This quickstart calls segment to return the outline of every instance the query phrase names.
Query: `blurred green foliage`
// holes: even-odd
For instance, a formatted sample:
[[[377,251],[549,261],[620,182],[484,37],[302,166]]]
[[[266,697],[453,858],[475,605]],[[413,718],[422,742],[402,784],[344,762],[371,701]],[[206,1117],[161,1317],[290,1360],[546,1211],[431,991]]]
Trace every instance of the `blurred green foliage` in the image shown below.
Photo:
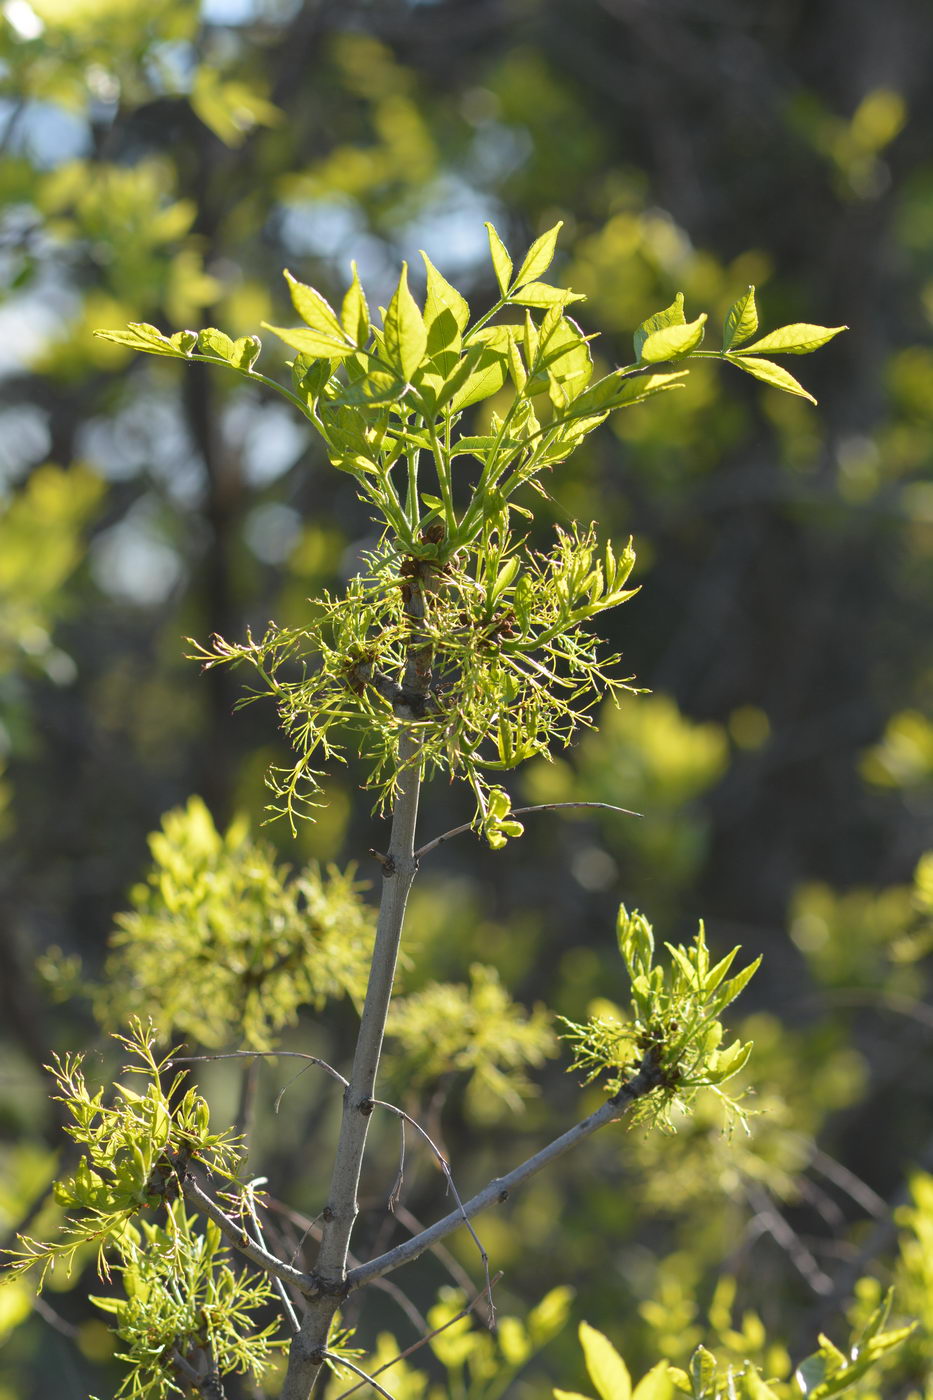
[[[837,1338],[864,1322],[893,1278],[897,1307],[922,1325],[888,1363],[883,1394],[923,1398],[929,1389],[931,1327],[923,1262],[931,1125],[928,1083],[930,858],[930,739],[933,564],[933,167],[929,161],[931,17],[922,6],[762,7],[603,4],[391,5],[169,0],[8,0],[0,18],[3,363],[0,384],[0,761],[5,765],[0,938],[4,1073],[0,1089],[1,1226],[21,1225],[53,1170],[43,1070],[54,1049],[95,1040],[85,1002],[50,999],[101,972],[116,911],[170,926],[154,885],[138,909],[126,892],[145,878],[147,833],[199,791],[223,834],[237,809],[259,822],[263,771],[285,754],[257,707],[230,721],[234,692],[219,672],[200,686],[179,639],[305,621],[305,598],[339,586],[375,538],[352,487],[255,386],[239,408],[226,381],[160,360],[142,364],[92,329],[146,320],[172,331],[213,322],[237,338],[289,314],[275,289],[282,265],[337,298],[353,256],[387,302],[392,268],[423,244],[478,308],[496,299],[484,248],[469,232],[489,217],[515,247],[564,218],[558,276],[589,296],[579,315],[601,373],[628,359],[628,331],[678,292],[723,318],[735,289],[754,283],[769,325],[802,317],[854,326],[812,377],[821,408],[697,367],[684,389],[617,420],[544,481],[543,517],[637,540],[642,593],[608,640],[653,695],[634,699],[569,755],[527,772],[527,801],[608,797],[641,819],[538,814],[501,857],[459,838],[432,855],[413,907],[412,993],[492,965],[520,1004],[550,1003],[578,1021],[612,1010],[606,931],[619,900],[651,909],[675,939],[705,909],[710,947],[766,954],[736,1034],[755,1043],[751,1132],[722,1142],[711,1107],[671,1139],[598,1143],[486,1224],[483,1241],[507,1272],[503,1310],[520,1318],[558,1281],[577,1288],[577,1306],[643,1376],[664,1350],[683,1367],[701,1340],[727,1362],[744,1354],[782,1381],[821,1328]],[[0,1395],[114,1393],[120,1376],[78,1273],[49,1293],[49,1307],[75,1340],[27,1309],[18,1284],[0,1292]],[[308,859],[359,863],[382,836],[360,806],[353,762],[329,780],[319,828],[230,848],[217,899],[251,899],[234,857],[248,851],[291,919]],[[459,1180],[518,1157],[526,1137],[566,1123],[571,1084],[548,1063],[523,1117],[464,1118],[455,1075],[434,1107]],[[303,1143],[327,1106],[303,1078],[304,1123],[277,1129],[279,1177],[315,1203],[324,1177]],[[525,1400],[571,1381],[579,1352],[569,1327],[509,1385]],[[281,1041],[340,1059],[348,1046],[347,1007],[335,1001]],[[163,979],[153,957],[149,994],[185,1000],[198,1036],[234,993],[229,970],[212,973],[218,1005]],[[436,785],[423,815],[426,838],[469,819],[465,805]],[[375,1127],[370,1199],[384,1200],[397,1136]],[[446,1211],[437,1172],[411,1178],[413,1211]],[[459,1392],[432,1360],[394,1393]],[[407,1328],[380,1297],[359,1322],[366,1339]],[[203,1079],[233,1103],[239,1079],[211,1065]],[[281,1077],[268,1070],[259,1099],[268,1120]],[[881,1384],[869,1375],[852,1393],[874,1400]],[[239,957],[230,918],[221,939]]]

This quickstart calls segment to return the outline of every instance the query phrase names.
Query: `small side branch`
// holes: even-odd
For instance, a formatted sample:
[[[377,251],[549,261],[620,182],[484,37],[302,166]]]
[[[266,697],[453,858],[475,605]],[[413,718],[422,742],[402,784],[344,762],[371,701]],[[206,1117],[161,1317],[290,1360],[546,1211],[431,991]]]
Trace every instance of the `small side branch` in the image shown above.
[[[593,801],[570,801],[540,804],[512,809],[508,816],[517,817],[541,811],[557,810],[564,808],[594,808],[607,810],[628,816],[641,817],[640,813],[608,803]],[[450,830],[431,840],[414,853],[417,861],[448,840],[475,829],[473,822],[468,822]]]
[[[489,1306],[489,1326],[492,1331],[496,1329],[496,1316],[490,1276],[488,1255],[473,1227],[454,1182],[449,1164],[444,1156],[425,1129],[410,1115],[396,1106],[381,1100],[374,1100],[374,1104],[398,1116],[404,1123],[408,1123],[422,1138],[427,1144],[444,1174],[450,1191],[460,1212],[462,1221],[466,1226],[479,1252],[483,1267],[485,1279],[485,1290]]]
[[[343,1356],[325,1350],[321,1353],[323,1359],[329,1361],[332,1365],[345,1367],[361,1378],[361,1382],[369,1385],[386,1400],[395,1400],[395,1397],[370,1375],[361,1368]]]
[[[636,1073],[619,1092],[588,1117],[577,1124],[505,1176],[494,1179],[480,1192],[436,1223],[378,1257],[350,1271],[346,1279],[346,1290],[350,1292],[414,1260],[461,1225],[492,1205],[504,1203],[514,1189],[601,1128],[621,1118],[634,1102],[650,1093],[661,1083],[657,1062],[647,1055]]]
[[[236,1249],[253,1263],[282,1282],[293,1286],[307,1296],[316,1292],[316,1281],[313,1276],[295,1268],[271,1253],[252,1239],[244,1226],[222,1209],[191,1175],[187,1175],[182,1182],[182,1188],[186,1198],[219,1226],[224,1235]]]
[[[186,1063],[232,1059],[285,1058],[298,1058],[323,1069],[343,1086],[347,1086],[348,1081],[339,1071],[319,1057],[303,1052],[277,1049],[273,1051],[265,1051],[251,1050],[187,1056],[173,1056],[167,1063],[167,1068]]]
[[[428,1331],[415,1342],[379,1367],[365,1382],[361,1381],[339,1395],[335,1400],[345,1400],[368,1383],[372,1383],[373,1376],[377,1376],[409,1357],[442,1333],[469,1315],[486,1295],[486,1288],[475,1295],[458,1313],[436,1328]],[[491,1281],[491,1286],[495,1286],[503,1275],[498,1272]]]

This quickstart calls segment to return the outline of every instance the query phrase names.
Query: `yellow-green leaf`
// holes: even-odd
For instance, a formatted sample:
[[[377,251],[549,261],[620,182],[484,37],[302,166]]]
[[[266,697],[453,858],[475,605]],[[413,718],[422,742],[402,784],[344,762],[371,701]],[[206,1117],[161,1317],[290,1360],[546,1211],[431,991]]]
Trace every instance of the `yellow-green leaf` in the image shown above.
[[[626,1364],[607,1337],[584,1321],[579,1328],[579,1337],[589,1375],[602,1400],[631,1400],[631,1378]]]
[[[261,350],[261,339],[257,336],[246,336],[238,339],[234,342],[232,363],[238,368],[249,371],[253,366]]]
[[[732,304],[725,319],[723,335],[723,349],[727,350],[743,343],[758,330],[758,317],[755,296],[755,287],[751,284],[745,293]]]
[[[669,1364],[665,1361],[660,1361],[639,1381],[632,1394],[632,1400],[670,1400],[673,1395],[673,1387],[669,1374]]]
[[[487,221],[485,226],[487,230],[491,257],[495,274],[501,295],[505,296],[510,286],[513,266],[511,258],[492,223]]]
[[[423,317],[408,287],[407,274],[407,264],[403,264],[400,280],[384,317],[384,339],[386,359],[409,382],[422,361],[427,343],[427,333]]]
[[[742,1374],[743,1400],[777,1400],[776,1392],[767,1385],[758,1372],[751,1364]]]
[[[557,239],[563,224],[562,220],[533,242],[524,259],[514,280],[514,286],[519,289],[536,280],[547,270],[553,259]]]
[[[642,348],[649,335],[658,330],[668,326],[685,324],[685,317],[683,309],[684,299],[684,293],[678,293],[671,305],[647,318],[634,333],[633,340],[636,358],[640,360]]]
[[[528,284],[510,297],[510,301],[520,305],[536,308],[545,308],[554,305],[565,305],[585,299],[585,295],[556,287],[537,281]]]
[[[94,330],[94,336],[140,351],[177,358],[187,358],[184,350],[175,344],[155,327],[148,323],[130,323],[126,330]]]
[[[284,274],[287,281],[292,302],[296,310],[306,326],[338,344],[346,346],[348,339],[336,314],[324,297],[315,289],[298,281],[287,269]]]
[[[848,328],[847,326],[827,327],[805,323],[795,323],[774,330],[751,344],[743,348],[742,355],[756,354],[764,352],[798,354],[808,354],[823,346],[840,333]]]
[[[657,363],[680,358],[689,354],[701,343],[705,332],[706,312],[702,314],[692,322],[679,325],[675,324],[657,329],[648,335],[641,347],[640,363]]]
[[[466,300],[443,276],[434,266],[426,253],[421,253],[427,272],[427,283],[424,313],[424,320],[427,331],[427,349],[432,358],[445,351],[459,352],[462,334],[469,323],[470,309]]]
[[[198,332],[190,330],[183,330],[173,334],[170,338],[171,344],[182,351],[187,357],[191,354],[198,342]]]
[[[232,362],[234,353],[234,343],[226,334],[215,328],[205,328],[199,334],[198,341],[199,349],[203,353],[215,356],[226,362]]]
[[[818,401],[784,368],[770,360],[742,355],[729,354],[725,358],[731,363],[763,382],[789,393],[800,396],[814,404]]]
[[[355,347],[343,340],[339,342],[321,332],[306,327],[288,328],[277,327],[262,321],[263,327],[279,337],[283,342],[301,353],[316,359],[328,358],[335,359],[345,358],[354,352]]]
[[[342,327],[347,337],[359,348],[365,346],[369,335],[370,319],[367,301],[358,274],[356,261],[351,263],[353,279],[343,299],[341,317]]]

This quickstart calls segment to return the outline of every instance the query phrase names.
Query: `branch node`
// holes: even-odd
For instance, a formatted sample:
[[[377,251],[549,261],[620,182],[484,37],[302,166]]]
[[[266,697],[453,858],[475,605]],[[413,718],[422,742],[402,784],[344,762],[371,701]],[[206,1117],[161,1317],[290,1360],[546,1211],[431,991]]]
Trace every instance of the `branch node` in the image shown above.
[[[396,863],[393,856],[383,854],[371,848],[369,853],[379,862],[384,877],[389,877],[395,874],[396,868]]]
[[[362,1115],[367,1116],[371,1115],[375,1106],[374,1100],[368,1098],[360,1101],[358,1105],[358,1110]]]

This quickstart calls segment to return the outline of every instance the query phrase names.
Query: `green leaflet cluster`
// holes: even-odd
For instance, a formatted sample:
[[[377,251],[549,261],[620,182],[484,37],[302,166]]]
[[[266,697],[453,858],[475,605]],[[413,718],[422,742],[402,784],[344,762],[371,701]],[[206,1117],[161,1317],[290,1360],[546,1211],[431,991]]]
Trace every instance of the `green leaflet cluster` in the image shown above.
[[[276,1298],[269,1279],[263,1273],[250,1273],[235,1267],[218,1226],[210,1220],[196,1224],[180,1199],[167,1207],[165,1224],[142,1221],[126,1227],[124,1242],[126,1262],[118,1267],[124,1296],[91,1296],[90,1301],[112,1318],[112,1326],[122,1350],[116,1356],[128,1365],[117,1396],[133,1400],[165,1400],[191,1391],[192,1380],[200,1378],[203,1393],[208,1392],[210,1377],[248,1373],[257,1380],[264,1374],[271,1356],[285,1347],[277,1320],[262,1326],[257,1319]]]
[[[132,909],[118,916],[103,980],[95,994],[95,1011],[104,1026],[122,1022],[133,1013],[153,1016],[163,1034],[180,1034],[213,1049],[235,1042],[244,1049],[271,1050],[284,1027],[295,1022],[302,1005],[321,1010],[328,1000],[345,996],[362,999],[373,939],[374,913],[362,900],[352,873],[329,869],[325,875],[313,865],[293,874],[278,864],[268,844],[251,840],[245,820],[237,818],[225,833],[218,832],[203,802],[195,797],[183,808],[165,814],[161,830],[149,837],[153,863],[146,881],[131,892]]]
[[[714,1354],[702,1345],[696,1348],[685,1370],[661,1360],[634,1387],[627,1365],[607,1336],[585,1322],[581,1323],[578,1333],[587,1371],[600,1400],[716,1400],[826,1400],[844,1393],[864,1378],[882,1357],[903,1345],[913,1329],[909,1326],[885,1330],[891,1312],[892,1294],[890,1290],[863,1326],[852,1337],[845,1353],[821,1334],[818,1350],[799,1364],[793,1382],[766,1380],[749,1361],[740,1369],[720,1364]],[[554,1388],[554,1400],[588,1400],[581,1394]]]
[[[241,1148],[233,1132],[211,1133],[208,1103],[192,1089],[184,1090],[185,1072],[178,1072],[165,1084],[162,1079],[170,1061],[154,1057],[154,1030],[134,1018],[127,1036],[114,1036],[132,1055],[124,1073],[142,1081],[141,1091],[118,1082],[113,1103],[105,1103],[103,1090],[90,1091],[83,1070],[83,1055],[69,1055],[57,1059],[51,1069],[59,1091],[58,1096],[72,1118],[67,1130],[82,1152],[74,1172],[55,1183],[54,1197],[66,1216],[57,1238],[48,1244],[21,1234],[19,1251],[9,1251],[15,1273],[39,1266],[41,1279],[61,1261],[70,1268],[79,1249],[96,1248],[100,1273],[109,1277],[109,1256],[115,1253],[121,1268],[138,1256],[139,1240],[127,1226],[142,1211],[178,1197],[180,1179],[194,1162],[223,1177],[233,1178]]]
[[[490,1119],[502,1103],[513,1112],[521,1111],[523,1100],[537,1091],[526,1070],[539,1067],[556,1050],[549,1012],[539,1005],[529,1013],[512,1000],[494,968],[475,963],[470,969],[470,984],[434,983],[393,1001],[386,1030],[391,1043],[386,1065],[390,1078],[408,1090],[434,1089],[452,1074],[468,1074],[467,1098],[473,1118]]]
[[[477,795],[477,823],[496,847],[520,832],[506,795],[489,776],[568,741],[600,696],[627,688],[616,676],[617,656],[600,659],[587,623],[634,594],[624,586],[635,560],[631,546],[598,548],[589,530],[559,531],[552,550],[535,554],[515,532],[515,516],[528,516],[516,493],[565,460],[609,414],[681,385],[689,359],[713,355],[787,392],[812,397],[765,352],[810,353],[842,329],[793,324],[748,343],[759,325],[751,287],[727,315],[722,351],[701,350],[707,315],[686,322],[682,294],[637,329],[634,361],[595,379],[589,337],[568,312],[580,295],[542,281],[554,258],[559,223],[535,241],[517,268],[492,224],[486,226],[499,297],[479,318],[425,254],[426,292],[421,306],[412,294],[405,266],[389,303],[375,322],[356,270],[338,311],[315,289],[285,273],[299,327],[268,326],[294,353],[290,388],[258,372],[259,338],[232,340],[216,328],[165,335],[146,323],[98,334],[129,347],[166,357],[220,363],[285,397],[310,420],[334,467],[349,474],[385,529],[382,542],[343,596],[314,599],[306,626],[284,630],[271,623],[262,639],[234,645],[217,637],[196,652],[206,665],[247,662],[260,676],[259,694],[271,694],[298,755],[290,769],[272,774],[273,808],[293,820],[313,806],[319,761],[362,750],[379,803],[390,801],[399,776],[399,738],[404,726],[417,725],[419,767],[463,778]]]
[[[581,1024],[565,1020],[563,1036],[570,1044],[574,1056],[570,1070],[582,1074],[584,1084],[600,1080],[607,1093],[616,1094],[647,1056],[657,1069],[661,1090],[634,1103],[628,1121],[646,1121],[671,1130],[673,1109],[688,1106],[700,1089],[710,1089],[720,1097],[730,1112],[742,1117],[740,1105],[721,1087],[745,1066],[753,1045],[736,1041],[724,1048],[721,1012],[739,995],[760,965],[760,957],[730,978],[726,977],[738,951],[737,947],[711,967],[702,923],[691,947],[664,944],[671,958],[668,968],[654,962],[654,933],[646,917],[620,907],[617,923],[617,940],[630,979],[631,1017],[625,1021],[599,1016]]]

